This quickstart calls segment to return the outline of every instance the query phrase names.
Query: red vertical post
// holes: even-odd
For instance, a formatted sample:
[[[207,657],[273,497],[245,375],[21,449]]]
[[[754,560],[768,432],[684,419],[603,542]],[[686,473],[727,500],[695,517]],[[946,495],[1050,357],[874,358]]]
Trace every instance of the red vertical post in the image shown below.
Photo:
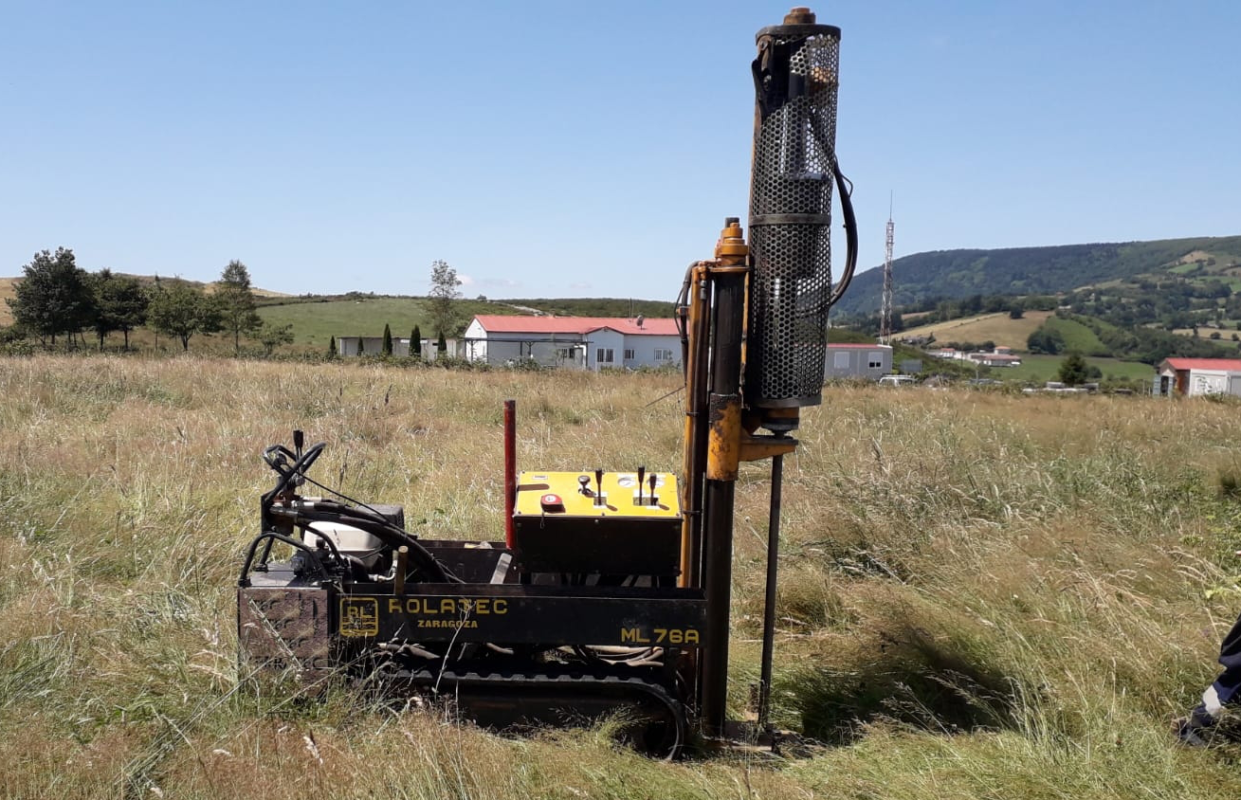
[[[510,549],[514,549],[514,521],[513,517],[517,487],[516,460],[516,401],[512,399],[504,400],[504,464],[505,474],[504,478],[505,506],[505,536],[506,546]]]

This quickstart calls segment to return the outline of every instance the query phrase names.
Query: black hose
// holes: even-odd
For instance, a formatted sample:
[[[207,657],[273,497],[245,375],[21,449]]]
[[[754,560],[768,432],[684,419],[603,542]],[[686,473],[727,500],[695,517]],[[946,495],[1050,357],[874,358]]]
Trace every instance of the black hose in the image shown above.
[[[841,280],[834,291],[830,294],[827,303],[829,309],[843,296],[853,278],[858,258],[858,236],[854,211],[851,200],[852,184],[842,173],[836,156],[833,142],[829,140],[816,117],[812,114],[809,118],[811,132],[821,149],[831,157],[833,174],[840,199],[846,233],[846,262]]]
[[[858,258],[858,234],[856,226],[856,220],[851,200],[851,184],[846,188],[847,180],[840,169],[837,161],[833,157],[833,172],[837,185],[840,198],[846,233],[846,244],[847,248],[845,268],[840,281],[829,297],[828,302],[829,308],[839,300],[847,289],[854,275]]]
[[[353,527],[375,536],[394,549],[406,546],[416,565],[426,571],[431,578],[440,582],[457,583],[463,582],[432,554],[414,537],[388,521],[380,522],[365,516],[331,510],[291,509],[283,512],[287,515],[295,515],[295,524],[300,524],[304,521],[317,522],[335,522]]]
[[[688,334],[685,324],[688,320],[688,301],[692,283],[692,273],[697,262],[693,262],[687,269],[683,283],[674,306],[674,322],[678,331],[681,344],[683,377],[688,378],[689,345]],[[686,309],[686,319],[682,320],[681,309]]]
[[[327,575],[318,559],[316,551],[304,542],[273,531],[269,531],[261,534],[252,541],[243,565],[238,585],[244,587],[249,585],[248,575],[251,569],[259,544],[264,541],[279,541],[310,554],[316,569],[322,578],[326,579]],[[342,565],[344,561],[334,542],[325,536],[321,536],[319,540],[324,542],[328,550]]]

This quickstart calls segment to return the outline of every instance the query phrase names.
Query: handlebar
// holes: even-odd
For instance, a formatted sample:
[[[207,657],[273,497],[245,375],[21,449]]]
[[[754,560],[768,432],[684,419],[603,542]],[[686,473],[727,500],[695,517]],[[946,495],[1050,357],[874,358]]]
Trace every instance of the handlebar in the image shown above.
[[[286,490],[290,484],[298,478],[304,479],[308,470],[318,458],[326,447],[326,442],[320,442],[309,448],[302,456],[298,457],[282,445],[274,445],[264,450],[262,456],[266,463],[281,476],[274,489],[263,496],[263,508],[269,508],[275,498]],[[293,460],[292,466],[287,466],[289,458]]]

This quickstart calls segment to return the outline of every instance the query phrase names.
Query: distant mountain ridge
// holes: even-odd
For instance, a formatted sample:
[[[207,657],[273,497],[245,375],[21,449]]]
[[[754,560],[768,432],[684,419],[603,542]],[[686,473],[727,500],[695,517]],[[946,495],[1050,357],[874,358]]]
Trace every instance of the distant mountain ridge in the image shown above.
[[[1188,238],[1121,243],[1104,243],[997,249],[966,249],[924,252],[903,257],[893,262],[893,302],[897,308],[933,298],[957,299],[977,295],[1055,294],[1104,283],[1171,272],[1190,263],[1214,261],[1217,274],[1230,277],[1241,274],[1241,236]],[[881,305],[882,269],[872,269],[857,276],[836,309],[847,314],[876,312]]]

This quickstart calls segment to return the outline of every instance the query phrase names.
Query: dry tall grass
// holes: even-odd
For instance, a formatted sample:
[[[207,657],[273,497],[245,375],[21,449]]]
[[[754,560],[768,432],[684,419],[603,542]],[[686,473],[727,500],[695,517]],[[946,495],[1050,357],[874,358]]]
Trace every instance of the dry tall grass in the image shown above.
[[[826,743],[809,757],[758,764],[707,757],[667,766],[615,749],[602,732],[578,731],[517,740],[496,737],[426,712],[393,713],[339,693],[326,703],[304,704],[244,681],[235,664],[233,589],[240,552],[255,531],[257,498],[270,481],[256,454],[297,426],[330,444],[316,471],[352,495],[405,504],[410,522],[422,535],[500,537],[500,426],[502,398],[518,397],[523,467],[676,469],[681,421],[676,398],[645,406],[676,386],[675,377],[465,373],[339,365],[295,366],[227,360],[40,357],[0,363],[0,797],[403,797],[433,798],[592,797],[1235,797],[1236,753],[1181,751],[1170,743],[1167,722],[1209,682],[1217,639],[1240,605],[1232,581],[1241,505],[1218,488],[1241,473],[1234,404],[833,388],[803,423],[801,452],[787,465],[776,707],[781,722]],[[734,655],[735,710],[740,714],[756,671],[768,481],[763,465],[749,465],[739,487]]]

